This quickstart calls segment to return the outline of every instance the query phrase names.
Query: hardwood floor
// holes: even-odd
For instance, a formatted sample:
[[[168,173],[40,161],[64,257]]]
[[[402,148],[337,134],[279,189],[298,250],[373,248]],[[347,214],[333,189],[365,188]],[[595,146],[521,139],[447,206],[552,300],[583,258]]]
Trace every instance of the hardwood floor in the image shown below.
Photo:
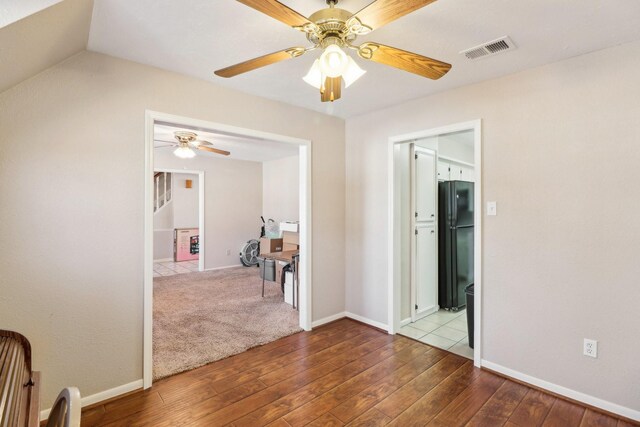
[[[82,426],[268,426],[277,427],[318,426],[497,426],[610,426],[625,427],[629,424],[473,367],[470,360],[400,336],[392,336],[356,322],[344,319],[308,332],[296,334],[203,367],[156,382],[150,390],[137,392],[83,411]]]

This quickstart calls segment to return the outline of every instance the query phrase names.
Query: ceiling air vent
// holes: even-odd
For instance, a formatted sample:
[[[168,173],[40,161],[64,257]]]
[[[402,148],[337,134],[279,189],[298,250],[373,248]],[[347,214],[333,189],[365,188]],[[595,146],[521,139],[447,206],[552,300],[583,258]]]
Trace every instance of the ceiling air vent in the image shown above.
[[[512,40],[507,36],[494,40],[472,48],[459,52],[468,59],[473,60],[505,52],[516,49],[516,47]]]

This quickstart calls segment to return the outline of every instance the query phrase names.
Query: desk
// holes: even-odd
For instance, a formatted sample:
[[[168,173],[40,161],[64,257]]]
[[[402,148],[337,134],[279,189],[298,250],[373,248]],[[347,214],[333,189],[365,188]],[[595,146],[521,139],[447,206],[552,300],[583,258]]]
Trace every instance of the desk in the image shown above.
[[[277,252],[262,254],[258,256],[267,259],[272,259],[277,261],[281,261],[289,263],[293,262],[293,257],[299,255],[299,250],[293,250],[291,251]]]
[[[298,285],[297,274],[299,255],[299,250],[295,250],[291,251],[277,252],[262,254],[258,256],[265,259],[271,259],[275,261],[280,261],[288,263],[292,266],[293,280],[293,308],[298,309],[298,303],[297,299],[298,295],[297,288]],[[262,298],[264,296],[266,269],[266,262],[263,262],[262,287]]]

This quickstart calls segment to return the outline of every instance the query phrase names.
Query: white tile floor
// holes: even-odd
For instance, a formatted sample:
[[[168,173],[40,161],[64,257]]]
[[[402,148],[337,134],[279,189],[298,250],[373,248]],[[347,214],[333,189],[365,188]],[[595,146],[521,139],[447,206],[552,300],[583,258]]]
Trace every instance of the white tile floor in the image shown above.
[[[473,350],[468,345],[468,338],[466,314],[466,309],[456,312],[441,310],[437,312],[408,325],[401,327],[398,333],[425,343],[454,353],[473,360]]]
[[[195,261],[172,262],[174,261],[158,262],[154,262],[153,268],[154,272],[153,277],[171,276],[173,275],[186,273],[197,272],[199,260],[194,260]]]

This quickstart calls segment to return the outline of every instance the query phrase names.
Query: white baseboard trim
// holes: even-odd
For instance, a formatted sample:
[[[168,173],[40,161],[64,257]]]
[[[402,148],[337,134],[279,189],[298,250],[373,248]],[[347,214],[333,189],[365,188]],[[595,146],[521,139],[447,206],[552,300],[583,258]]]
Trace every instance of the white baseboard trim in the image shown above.
[[[126,384],[88,396],[81,398],[81,406],[84,407],[104,401],[124,394],[133,391],[143,388],[143,380],[139,378],[139,380]],[[40,416],[40,420],[44,420],[48,418],[51,408],[41,411]]]
[[[318,320],[312,322],[312,328],[318,327],[342,318],[347,317],[345,312],[341,312]]]
[[[235,265],[230,265],[226,266],[218,267],[204,269],[203,271],[211,271],[227,269],[237,267],[241,267],[244,265],[240,264],[233,264]],[[256,267],[245,267],[248,268],[258,268]]]
[[[482,366],[491,370],[510,377],[560,395],[574,400],[636,421],[640,421],[640,411],[629,408],[580,392],[525,374],[483,359]]]
[[[359,315],[344,311],[312,322],[312,327],[318,327],[327,323],[343,318],[350,318],[374,327],[388,331],[388,326],[380,322],[375,321]]]
[[[358,321],[369,325],[386,331],[390,331],[388,325],[377,321],[372,320],[367,318],[353,313],[347,312],[345,312],[345,316],[347,317]]]
[[[175,260],[172,258],[165,258],[161,259],[154,259],[153,261],[154,263],[159,262],[172,262]]]
[[[406,318],[408,319],[401,320],[400,325],[402,327],[410,324],[411,322],[411,318]]]

